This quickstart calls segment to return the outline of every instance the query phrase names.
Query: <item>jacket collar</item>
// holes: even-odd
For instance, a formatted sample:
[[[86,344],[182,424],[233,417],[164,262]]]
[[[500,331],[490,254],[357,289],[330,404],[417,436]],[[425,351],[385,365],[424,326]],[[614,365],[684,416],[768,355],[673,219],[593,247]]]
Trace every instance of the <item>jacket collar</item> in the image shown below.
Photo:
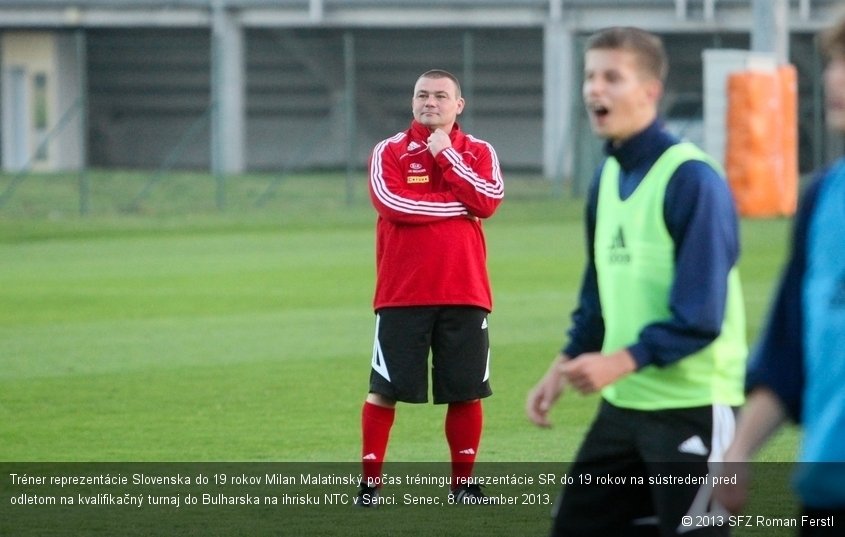
[[[410,128],[408,132],[411,139],[418,141],[426,142],[430,133],[429,128],[414,120],[412,120]],[[449,136],[453,144],[454,144],[463,139],[465,135],[461,129],[459,124],[455,122]]]
[[[642,164],[655,161],[667,148],[677,142],[677,138],[665,130],[663,121],[657,119],[645,129],[615,148],[609,141],[605,143],[604,149],[606,154],[615,158],[619,163],[623,170],[630,170]]]

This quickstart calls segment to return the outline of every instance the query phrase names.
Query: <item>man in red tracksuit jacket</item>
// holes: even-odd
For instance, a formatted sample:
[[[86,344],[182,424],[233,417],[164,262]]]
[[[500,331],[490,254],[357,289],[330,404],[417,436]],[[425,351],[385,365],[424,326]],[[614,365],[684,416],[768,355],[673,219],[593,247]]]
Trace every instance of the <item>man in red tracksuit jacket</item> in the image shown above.
[[[455,120],[465,107],[457,78],[444,70],[430,70],[417,79],[412,100],[413,120],[409,129],[377,144],[371,155],[369,185],[372,201],[378,214],[376,244],[377,276],[374,303],[376,326],[369,391],[362,411],[363,477],[356,502],[360,506],[378,506],[381,472],[397,402],[424,403],[428,401],[428,355],[432,354],[432,389],[434,404],[447,404],[445,428],[452,464],[450,503],[470,503],[473,497],[484,496],[471,477],[482,429],[481,399],[492,394],[489,384],[489,347],[487,315],[492,309],[492,298],[486,263],[486,247],[481,221],[491,216],[502,201],[504,188],[498,159],[492,145],[464,133]]]

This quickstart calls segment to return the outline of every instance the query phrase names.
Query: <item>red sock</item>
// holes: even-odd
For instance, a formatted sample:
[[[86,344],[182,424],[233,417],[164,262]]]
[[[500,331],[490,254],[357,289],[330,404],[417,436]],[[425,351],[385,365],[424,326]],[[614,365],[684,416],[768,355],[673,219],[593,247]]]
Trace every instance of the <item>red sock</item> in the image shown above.
[[[362,464],[364,485],[381,475],[390,432],[394,421],[395,413],[395,408],[379,406],[365,401],[362,412]]]
[[[464,483],[471,476],[479,445],[482,431],[483,417],[481,401],[477,400],[472,402],[454,403],[449,403],[445,421],[445,431],[451,454],[453,489],[457,484]]]

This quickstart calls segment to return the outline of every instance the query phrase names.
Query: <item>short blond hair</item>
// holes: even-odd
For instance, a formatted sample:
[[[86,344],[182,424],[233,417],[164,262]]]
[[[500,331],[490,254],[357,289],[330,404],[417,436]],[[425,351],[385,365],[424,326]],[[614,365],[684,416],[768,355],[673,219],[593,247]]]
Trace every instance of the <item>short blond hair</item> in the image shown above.
[[[589,37],[586,44],[586,50],[626,50],[634,53],[640,66],[645,73],[661,82],[665,82],[668,75],[668,69],[669,65],[668,58],[662,39],[656,35],[638,28],[620,26],[601,30]]]

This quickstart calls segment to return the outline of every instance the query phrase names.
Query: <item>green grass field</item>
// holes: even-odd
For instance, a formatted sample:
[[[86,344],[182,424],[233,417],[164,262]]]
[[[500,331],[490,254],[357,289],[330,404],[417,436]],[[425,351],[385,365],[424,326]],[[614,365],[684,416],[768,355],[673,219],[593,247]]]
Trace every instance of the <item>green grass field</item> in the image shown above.
[[[373,216],[361,178],[351,204],[346,204],[343,177],[307,176],[285,180],[264,208],[250,205],[268,182],[265,176],[230,179],[226,212],[215,211],[212,181],[189,174],[164,180],[136,211],[121,210],[145,181],[140,174],[91,176],[93,196],[91,216],[77,217],[73,177],[35,176],[22,183],[0,213],[0,461],[357,461],[359,456],[359,415],[366,390],[374,323],[371,308],[373,281]],[[508,198],[486,228],[496,309],[491,318],[493,397],[485,402],[485,432],[479,457],[480,462],[549,462],[570,460],[591,418],[597,399],[568,393],[555,410],[552,430],[535,429],[524,417],[523,399],[563,342],[569,314],[575,302],[583,261],[582,202],[554,195],[552,187],[540,180],[516,179],[508,183]],[[744,220],[742,270],[751,339],[756,334],[784,255],[790,223],[780,220]],[[448,457],[442,430],[443,407],[406,405],[399,408],[387,458],[407,462],[445,461]],[[795,433],[788,430],[764,451],[760,460],[789,461],[794,457]]]

